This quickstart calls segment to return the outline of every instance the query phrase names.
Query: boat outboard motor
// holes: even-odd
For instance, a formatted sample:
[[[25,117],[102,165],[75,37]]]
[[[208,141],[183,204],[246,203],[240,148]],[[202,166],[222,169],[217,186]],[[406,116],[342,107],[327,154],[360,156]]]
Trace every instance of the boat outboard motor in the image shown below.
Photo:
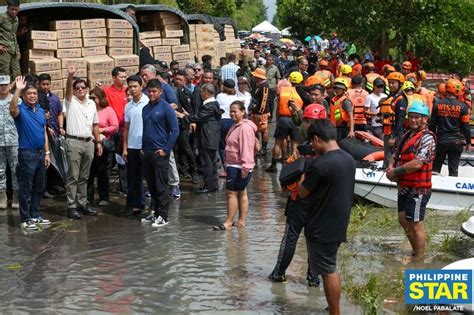
[[[465,222],[461,225],[461,231],[468,236],[474,238],[474,216],[471,216],[469,220]]]

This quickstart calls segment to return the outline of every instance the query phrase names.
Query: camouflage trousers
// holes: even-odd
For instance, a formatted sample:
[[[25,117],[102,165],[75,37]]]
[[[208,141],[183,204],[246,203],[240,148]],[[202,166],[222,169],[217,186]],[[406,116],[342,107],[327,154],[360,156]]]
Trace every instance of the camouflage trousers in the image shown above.
[[[21,73],[19,62],[15,54],[5,53],[1,54],[0,55],[0,75],[10,75],[12,81],[14,81],[16,77],[20,75]]]
[[[18,163],[18,146],[0,146],[0,191],[6,191],[6,175],[7,161],[10,168],[12,176],[12,189],[16,191],[19,188],[18,185],[16,170]]]

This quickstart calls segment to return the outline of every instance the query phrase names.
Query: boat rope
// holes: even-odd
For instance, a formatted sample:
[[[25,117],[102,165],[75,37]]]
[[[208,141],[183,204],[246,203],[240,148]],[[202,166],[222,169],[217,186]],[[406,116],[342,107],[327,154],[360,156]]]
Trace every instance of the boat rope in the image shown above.
[[[381,180],[383,177],[385,173],[385,170],[383,170],[383,174],[381,175],[379,179],[368,192],[369,193],[367,193],[361,198],[365,199],[368,195],[372,193],[372,192],[379,183],[380,185]],[[371,167],[371,170],[373,173],[376,169],[377,168]],[[369,174],[365,172],[363,168],[362,171],[365,175]]]

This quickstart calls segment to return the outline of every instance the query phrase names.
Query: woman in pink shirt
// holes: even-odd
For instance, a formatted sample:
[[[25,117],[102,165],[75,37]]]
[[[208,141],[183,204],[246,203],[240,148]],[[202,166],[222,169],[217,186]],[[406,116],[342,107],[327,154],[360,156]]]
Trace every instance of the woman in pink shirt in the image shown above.
[[[227,134],[224,158],[227,175],[226,186],[227,208],[227,217],[224,223],[214,227],[215,230],[226,230],[232,227],[235,215],[239,212],[239,219],[235,225],[239,227],[245,226],[245,221],[248,211],[248,205],[247,186],[251,178],[252,172],[255,165],[255,147],[257,127],[253,122],[245,118],[246,110],[243,102],[239,101],[233,101],[230,106],[230,114],[231,118],[234,122]]]
[[[98,206],[106,206],[109,202],[109,185],[110,167],[112,160],[114,157],[114,143],[110,137],[117,132],[119,125],[116,113],[109,105],[104,91],[100,88],[96,87],[90,93],[89,98],[95,102],[99,120],[99,130],[100,136],[103,146],[103,154],[100,156],[95,155],[91,167],[90,175],[88,181],[88,188],[87,197],[90,203],[92,203],[94,199],[94,178],[97,177],[98,188],[100,201]]]

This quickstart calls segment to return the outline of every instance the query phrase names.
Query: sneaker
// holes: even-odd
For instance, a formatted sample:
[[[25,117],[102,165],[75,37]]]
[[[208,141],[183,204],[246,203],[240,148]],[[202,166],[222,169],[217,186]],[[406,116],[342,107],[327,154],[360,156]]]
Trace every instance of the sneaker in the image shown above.
[[[151,225],[154,227],[159,227],[164,226],[168,224],[168,221],[164,219],[160,216],[159,215],[156,219],[155,217],[154,223]]]
[[[22,222],[21,224],[21,228],[27,230],[37,230],[38,228],[35,223],[31,220],[30,220],[26,222]]]
[[[142,223],[153,223],[155,219],[154,215],[154,211],[150,212],[150,214],[143,218],[141,220]]]
[[[43,198],[49,199],[54,198],[54,195],[53,195],[47,191],[46,190],[43,194]]]
[[[286,277],[285,275],[277,276],[275,276],[273,272],[268,276],[268,279],[273,282],[285,283],[287,282]]]
[[[31,221],[36,224],[41,225],[47,225],[51,224],[51,221],[42,217],[37,217],[39,218],[32,218]]]
[[[146,193],[145,191],[145,197],[147,198],[151,198],[151,193],[147,191]]]
[[[173,186],[171,191],[171,195],[175,200],[179,200],[180,198],[181,193],[180,192],[179,186],[177,185],[178,186]]]
[[[13,209],[17,209],[19,208],[19,204],[18,191],[13,191],[12,201],[11,208]]]
[[[108,206],[109,205],[109,201],[103,200],[101,200],[98,205],[101,206]]]

